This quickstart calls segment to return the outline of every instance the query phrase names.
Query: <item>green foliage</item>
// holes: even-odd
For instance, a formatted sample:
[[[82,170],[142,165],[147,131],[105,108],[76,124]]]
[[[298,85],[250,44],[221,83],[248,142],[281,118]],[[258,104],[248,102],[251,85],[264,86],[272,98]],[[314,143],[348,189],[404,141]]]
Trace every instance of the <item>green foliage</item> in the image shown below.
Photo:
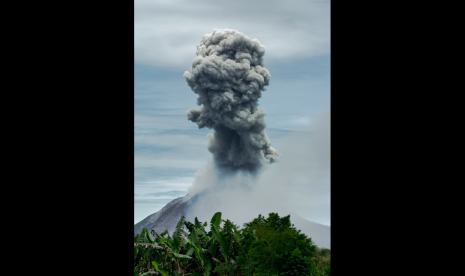
[[[148,271],[144,273],[139,276],[146,276],[156,274],[154,275],[159,275],[161,274],[155,271]]]
[[[218,265],[217,265],[214,270],[213,272],[217,274],[215,275],[242,275],[241,271],[240,270],[240,266],[237,265],[237,263],[222,263]]]
[[[305,275],[315,275],[316,271],[315,264],[308,257],[304,257],[301,252],[297,247],[289,256],[287,256],[286,261],[282,266],[280,275],[286,276],[291,275],[296,275],[296,276],[300,275],[304,276]]]
[[[317,251],[317,256],[313,258],[313,260],[316,266],[318,272],[322,275],[326,275],[330,274],[330,270],[328,270],[330,266],[331,252],[331,250],[326,248],[318,248]]]
[[[187,243],[187,241],[185,237],[188,236],[188,235],[184,228],[185,217],[183,215],[177,225],[173,234],[173,241],[175,241],[176,242],[178,247]]]
[[[318,248],[317,253],[319,256],[327,258],[330,258],[331,254],[331,250],[326,248]]]
[[[156,261],[152,261],[152,263],[157,271],[163,276],[166,276],[168,272],[164,269],[160,267],[159,266],[157,262]]]
[[[309,262],[303,260],[309,260],[316,255],[316,247],[313,243],[312,240],[295,228],[290,221],[290,216],[280,217],[275,213],[270,213],[268,218],[260,216],[249,223],[245,224],[246,228],[251,228],[253,233],[253,237],[247,241],[248,250],[247,257],[249,260],[248,269],[253,268],[258,274],[274,274],[279,275],[284,272],[289,273],[289,266],[296,261],[290,259],[291,256],[301,261],[300,265],[309,266]],[[301,274],[304,275],[311,275],[309,274]]]
[[[327,267],[324,269],[325,272],[325,276],[327,275],[328,276],[332,275],[331,274],[331,266],[330,262],[329,262]]]
[[[210,276],[225,275],[248,276],[274,275],[278,276],[297,275],[330,275],[330,249],[318,248],[313,244],[312,240],[295,228],[290,221],[290,216],[280,217],[275,213],[270,213],[268,218],[261,216],[248,223],[241,229],[229,220],[221,220],[221,212],[216,212],[210,221],[210,231],[206,231],[207,222],[202,223],[196,217],[193,223],[186,221],[182,216],[171,238],[167,230],[159,234],[154,231],[149,232],[145,227],[140,234],[134,234],[134,275],[137,276],[153,274],[165,276],[183,276],[187,275]]]

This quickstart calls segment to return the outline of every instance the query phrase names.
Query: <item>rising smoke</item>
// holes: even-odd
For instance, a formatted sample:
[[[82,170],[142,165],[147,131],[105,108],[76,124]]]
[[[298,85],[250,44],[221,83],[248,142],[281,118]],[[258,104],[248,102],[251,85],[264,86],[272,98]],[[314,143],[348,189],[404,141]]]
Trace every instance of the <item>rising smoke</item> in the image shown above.
[[[198,127],[214,129],[214,134],[209,134],[208,150],[213,154],[214,166],[220,170],[222,174],[235,174],[244,172],[255,175],[264,164],[274,163],[279,157],[278,152],[272,147],[269,139],[265,132],[266,121],[264,119],[266,112],[262,109],[258,109],[258,100],[262,95],[270,81],[270,73],[264,67],[263,57],[265,53],[265,47],[256,39],[251,39],[238,31],[227,29],[216,29],[210,34],[205,34],[197,48],[197,57],[193,60],[190,72],[186,71],[183,75],[191,89],[198,95],[197,104],[202,105],[200,109],[190,108],[187,112],[188,120],[197,123]]]
[[[271,212],[277,212],[282,216],[293,213],[292,221],[308,230],[308,222],[290,211],[286,206],[290,198],[289,187],[294,181],[294,174],[299,170],[309,171],[305,166],[308,162],[307,149],[301,145],[310,139],[306,136],[295,140],[291,147],[300,146],[297,155],[290,151],[287,160],[271,165],[279,173],[260,181],[259,177],[271,163],[281,159],[277,151],[271,147],[271,143],[265,132],[266,123],[264,119],[266,112],[262,109],[258,109],[258,101],[270,80],[270,73],[264,67],[263,57],[266,49],[258,40],[249,38],[236,30],[223,29],[204,35],[197,49],[197,57],[193,60],[190,72],[186,71],[184,76],[189,86],[198,95],[197,104],[201,105],[200,109],[191,108],[187,112],[188,120],[197,123],[199,128],[209,128],[214,130],[214,134],[209,134],[208,150],[213,154],[213,161],[195,174],[195,182],[189,189],[189,195],[183,199],[197,198],[187,211],[186,219],[193,221],[195,216],[201,221],[208,221],[215,212],[221,211],[225,217],[240,225],[255,218],[260,214],[267,215]],[[296,158],[300,154],[302,158]]]
[[[260,171],[259,177],[255,178],[249,174],[239,172],[228,177],[221,176],[220,171],[215,168],[214,163],[210,163],[195,174],[195,184],[189,188],[189,196],[199,194],[199,200],[190,207],[186,215],[187,219],[193,221],[196,216],[201,222],[209,221],[215,212],[222,212],[224,219],[229,219],[240,226],[244,223],[252,220],[260,214],[267,216],[271,212],[275,212],[282,216],[291,215],[291,222],[304,233],[312,237],[313,241],[320,247],[331,248],[329,232],[327,228],[315,226],[314,222],[329,225],[330,212],[329,207],[323,208],[325,204],[329,206],[330,197],[330,106],[329,103],[322,112],[316,116],[311,125],[288,136],[280,149],[283,157],[275,164],[269,165],[265,164]],[[243,189],[247,185],[251,189]]]

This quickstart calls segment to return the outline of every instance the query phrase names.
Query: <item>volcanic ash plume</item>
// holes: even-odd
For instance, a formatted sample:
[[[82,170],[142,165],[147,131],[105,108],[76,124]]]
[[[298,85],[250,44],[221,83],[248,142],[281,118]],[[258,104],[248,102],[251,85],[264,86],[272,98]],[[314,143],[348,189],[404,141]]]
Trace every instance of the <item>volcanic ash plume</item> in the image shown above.
[[[193,60],[190,72],[186,71],[183,75],[191,89],[198,95],[197,104],[202,105],[200,109],[191,108],[187,112],[188,120],[197,123],[198,127],[214,129],[214,134],[209,134],[208,150],[213,154],[215,165],[224,172],[231,172],[244,171],[252,173],[257,173],[263,163],[271,163],[278,158],[278,153],[271,145],[270,141],[265,132],[266,121],[264,119],[266,112],[262,109],[258,109],[258,101],[270,80],[270,73],[264,67],[263,57],[265,52],[265,47],[256,39],[251,39],[236,30],[223,29],[225,30],[215,30],[210,34],[205,34],[197,48],[197,57]]]

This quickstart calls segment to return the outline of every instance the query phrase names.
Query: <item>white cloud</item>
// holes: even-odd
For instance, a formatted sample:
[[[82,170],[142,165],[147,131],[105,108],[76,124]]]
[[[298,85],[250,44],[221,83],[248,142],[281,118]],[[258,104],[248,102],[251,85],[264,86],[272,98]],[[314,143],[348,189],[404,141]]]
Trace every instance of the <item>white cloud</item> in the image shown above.
[[[134,57],[136,63],[165,67],[181,68],[188,71],[196,53],[196,46],[200,41],[203,35],[211,32],[215,29],[236,29],[251,38],[257,38],[266,48],[265,62],[286,61],[330,53],[330,1],[291,0],[285,1],[270,0],[262,1],[239,0],[233,1],[219,1],[215,0],[193,1],[184,0],[172,1],[157,1],[135,0],[134,43],[135,50]]]

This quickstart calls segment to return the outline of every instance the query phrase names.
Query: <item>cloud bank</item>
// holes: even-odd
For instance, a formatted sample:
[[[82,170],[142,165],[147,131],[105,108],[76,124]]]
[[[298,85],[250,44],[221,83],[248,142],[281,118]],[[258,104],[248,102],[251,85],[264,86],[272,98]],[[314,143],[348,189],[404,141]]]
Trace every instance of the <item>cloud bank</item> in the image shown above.
[[[228,28],[240,30],[250,37],[259,37],[261,42],[266,46],[268,51],[267,58],[268,62],[288,62],[314,56],[329,54],[330,36],[330,0],[290,0],[286,1],[270,0],[254,1],[242,0],[228,1],[206,0],[199,1],[179,0],[163,1],[135,0],[134,5],[135,18],[134,25],[134,58],[136,63],[153,65],[168,68],[174,68],[181,69],[194,58],[195,46],[199,39],[207,30]]]

